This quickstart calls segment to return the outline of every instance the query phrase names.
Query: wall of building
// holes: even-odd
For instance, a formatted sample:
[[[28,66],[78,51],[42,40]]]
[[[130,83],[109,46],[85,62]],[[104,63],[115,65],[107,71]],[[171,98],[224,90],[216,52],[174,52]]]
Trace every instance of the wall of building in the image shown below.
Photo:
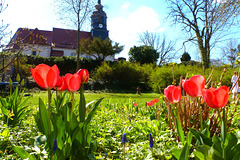
[[[51,53],[51,46],[46,46],[40,45],[42,46],[33,45],[30,45],[22,47],[24,48],[22,52],[23,54],[28,55],[33,55],[34,51],[35,52],[37,56],[48,57],[50,57]],[[75,49],[59,48],[54,47],[53,50],[62,51],[64,52],[63,56],[78,56],[76,55],[76,51]],[[89,55],[83,54],[81,54],[80,57],[85,58],[95,59],[95,57]],[[115,56],[109,56],[104,60],[113,61],[114,61]]]
[[[77,56],[76,51],[75,49],[70,49],[64,48],[66,49],[60,48],[53,48],[54,50],[63,51],[64,51],[64,56]],[[95,57],[89,55],[83,54],[81,54],[80,57],[84,58],[95,59]],[[109,56],[104,60],[113,61],[114,61],[115,57],[116,56]]]
[[[35,54],[39,56],[45,57],[49,57],[50,56],[51,48],[50,46],[38,45],[29,45],[25,46],[22,46],[23,50],[22,53],[27,55],[31,55]]]

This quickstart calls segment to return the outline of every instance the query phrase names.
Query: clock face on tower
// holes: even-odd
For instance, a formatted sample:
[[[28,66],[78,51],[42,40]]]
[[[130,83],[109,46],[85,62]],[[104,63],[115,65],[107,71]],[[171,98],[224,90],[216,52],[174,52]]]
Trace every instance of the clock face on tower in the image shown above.
[[[99,28],[103,28],[103,24],[99,24]]]

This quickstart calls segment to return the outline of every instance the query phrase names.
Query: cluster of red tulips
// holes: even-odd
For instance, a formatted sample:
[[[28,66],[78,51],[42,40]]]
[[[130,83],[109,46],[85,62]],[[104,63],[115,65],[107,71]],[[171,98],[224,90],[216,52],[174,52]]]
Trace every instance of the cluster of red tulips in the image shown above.
[[[194,75],[196,76],[192,76],[189,80],[182,80],[182,87],[184,90],[189,96],[194,97],[198,97],[202,96],[207,105],[212,108],[220,108],[226,105],[228,101],[229,97],[229,87],[225,86],[222,86],[218,88],[214,88],[212,87],[208,89],[205,88],[205,78],[201,75]],[[182,97],[182,93],[181,88],[180,86],[178,86],[171,85],[164,89],[164,93],[167,99],[172,103],[176,103],[180,101]]]
[[[81,83],[87,83],[89,79],[89,74],[87,70],[85,69],[81,69],[74,74],[68,73],[64,76],[61,77],[60,74],[59,70],[56,64],[51,67],[45,64],[40,64],[35,67],[37,68],[31,68],[31,73],[33,77],[33,78],[40,87],[44,89],[51,89],[53,88],[59,91],[63,91],[66,89],[70,92],[75,92],[81,87]]]
[[[148,102],[145,103],[149,106],[153,106],[154,104],[159,102],[159,99],[157,98]]]

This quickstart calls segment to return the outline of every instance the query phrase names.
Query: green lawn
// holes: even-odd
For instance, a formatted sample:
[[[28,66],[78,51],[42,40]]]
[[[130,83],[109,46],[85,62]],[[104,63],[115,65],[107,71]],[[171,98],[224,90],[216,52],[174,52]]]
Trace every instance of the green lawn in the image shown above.
[[[86,101],[87,103],[94,100],[104,97],[104,99],[101,103],[101,105],[104,105],[110,102],[112,104],[116,104],[116,103],[120,104],[124,104],[129,102],[129,98],[130,99],[134,102],[138,103],[138,105],[145,105],[146,102],[152,100],[156,98],[159,98],[160,94],[154,93],[142,93],[142,95],[133,94],[129,93],[92,93],[86,92],[85,95]],[[31,106],[37,106],[38,104],[39,97],[46,102],[47,102],[47,91],[40,91],[42,92],[32,93],[33,92],[29,93],[32,97],[30,101],[28,101],[28,105]],[[79,93],[76,93],[75,96],[75,98],[78,102],[79,98]],[[55,91],[53,91],[53,94],[55,94]],[[55,95],[52,96],[55,97]]]

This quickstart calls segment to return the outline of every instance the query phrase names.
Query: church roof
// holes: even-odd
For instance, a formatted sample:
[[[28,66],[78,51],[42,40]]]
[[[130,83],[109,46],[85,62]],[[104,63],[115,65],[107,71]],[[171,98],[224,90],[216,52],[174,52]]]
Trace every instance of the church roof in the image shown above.
[[[53,45],[56,47],[63,48],[76,49],[77,47],[77,30],[71,30],[67,29],[55,28],[51,31],[34,29],[20,28],[19,28],[5,49],[5,50],[14,49],[18,49],[18,44],[29,44],[44,45],[48,45],[52,46]],[[83,39],[92,38],[91,32],[80,31],[79,35],[80,39],[85,38]]]
[[[76,49],[77,47],[77,30],[70,30],[57,28],[53,28],[53,30],[52,43],[55,44],[55,47],[64,48],[71,48]],[[79,33],[80,39],[85,38],[83,39],[92,38],[91,32],[88,32],[80,31],[80,35]]]

